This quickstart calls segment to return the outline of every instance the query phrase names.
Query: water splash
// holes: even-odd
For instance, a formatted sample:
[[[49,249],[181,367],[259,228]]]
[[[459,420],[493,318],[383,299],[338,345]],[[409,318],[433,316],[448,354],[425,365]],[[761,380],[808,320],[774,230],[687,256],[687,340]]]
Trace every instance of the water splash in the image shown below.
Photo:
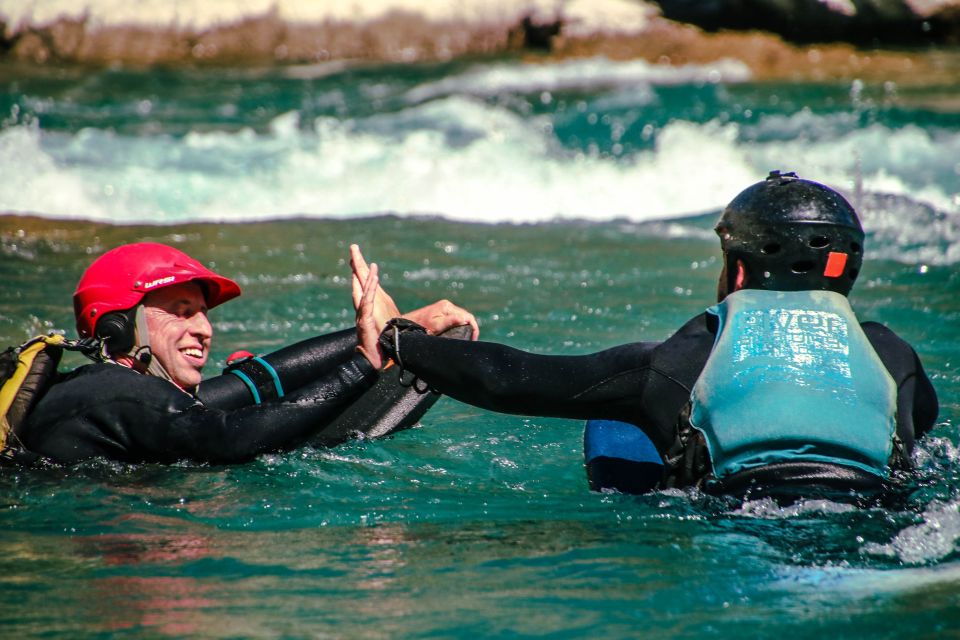
[[[928,505],[921,515],[922,521],[902,530],[888,544],[868,543],[863,546],[863,553],[894,558],[905,564],[918,565],[931,563],[942,559],[955,552],[960,544],[960,499],[948,502],[936,501]]]

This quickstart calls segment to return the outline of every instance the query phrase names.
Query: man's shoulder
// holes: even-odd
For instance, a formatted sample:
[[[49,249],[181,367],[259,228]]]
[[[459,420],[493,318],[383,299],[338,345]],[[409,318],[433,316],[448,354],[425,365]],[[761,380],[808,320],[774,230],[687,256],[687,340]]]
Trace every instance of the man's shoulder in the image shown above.
[[[83,365],[75,369],[64,375],[64,381],[76,379],[84,379],[93,376],[109,376],[116,375],[125,376],[138,374],[129,368],[106,362],[96,362]]]
[[[918,373],[919,365],[919,360],[913,347],[891,329],[880,323],[874,322],[863,322],[861,326],[869,341],[886,368],[898,384],[905,379]]]
[[[665,341],[655,349],[652,360],[656,369],[669,372],[674,376],[692,383],[700,373],[710,353],[715,340],[716,327],[711,325],[711,315],[702,313],[690,319]]]
[[[712,345],[716,335],[717,329],[716,317],[706,312],[703,312],[691,318],[683,325],[674,332],[674,333],[667,341],[681,340],[701,342],[705,341]]]
[[[104,390],[110,390],[116,392],[135,386],[146,377],[127,367],[109,363],[93,363],[81,366],[67,373],[62,374],[55,388],[63,390],[68,387],[77,387],[88,386],[100,388],[105,385]]]
[[[168,381],[139,373],[127,367],[110,363],[95,363],[82,366],[66,374],[52,387],[41,401],[40,405],[53,403],[78,406],[128,400],[146,405],[158,402],[163,405],[169,404],[171,398],[186,399],[190,398]]]
[[[882,350],[892,350],[913,352],[912,346],[889,327],[878,322],[872,321],[861,322],[861,327],[874,347],[878,352]]]

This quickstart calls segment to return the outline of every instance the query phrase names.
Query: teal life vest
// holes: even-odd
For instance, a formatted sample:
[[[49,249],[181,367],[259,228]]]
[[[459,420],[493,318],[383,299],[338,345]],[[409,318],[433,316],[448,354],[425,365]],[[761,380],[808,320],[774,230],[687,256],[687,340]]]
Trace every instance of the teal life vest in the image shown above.
[[[748,469],[782,462],[818,462],[857,468],[886,479],[896,426],[896,385],[873,348],[844,296],[830,291],[795,291],[739,290],[708,310],[720,320],[713,350],[691,393],[690,424],[704,435],[715,477],[722,479]]]

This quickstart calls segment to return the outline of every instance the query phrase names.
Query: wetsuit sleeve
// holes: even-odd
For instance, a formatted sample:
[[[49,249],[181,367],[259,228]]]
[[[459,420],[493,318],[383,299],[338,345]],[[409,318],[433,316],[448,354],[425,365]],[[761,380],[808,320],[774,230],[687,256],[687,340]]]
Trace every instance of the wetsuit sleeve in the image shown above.
[[[423,334],[410,332],[403,334],[400,349],[403,366],[435,389],[456,399],[482,408],[505,413],[586,419],[601,418],[636,422],[641,389],[645,379],[651,350],[659,343],[635,343],[584,356],[555,356],[537,355],[495,343],[446,340]]]
[[[195,403],[174,417],[167,428],[137,437],[144,448],[165,452],[170,459],[188,458],[199,461],[220,462],[238,462],[265,452],[291,448],[306,441],[313,434],[321,430],[351,402],[372,384],[376,376],[375,370],[363,356],[356,355],[349,361],[336,367],[330,373],[302,386],[279,401],[247,406],[229,412]],[[314,442],[328,447],[340,442]]]
[[[915,364],[917,373],[913,378],[913,388],[912,393],[914,397],[913,418],[917,437],[923,436],[935,425],[939,412],[939,403],[934,387],[924,370],[918,356],[914,352]]]
[[[68,380],[53,387],[30,416],[25,438],[28,448],[56,462],[68,464],[95,457],[131,462],[172,462],[187,459],[199,462],[225,463],[244,461],[262,453],[293,448],[309,441],[318,445],[334,445],[334,441],[313,441],[321,431],[376,380],[377,373],[363,356],[354,355],[351,359],[279,400],[229,411],[208,407],[163,379],[139,374],[118,365],[100,364],[82,368]]]
[[[910,451],[915,440],[923,436],[932,429],[935,424],[939,411],[939,403],[934,389],[931,382],[926,374],[918,357],[911,349],[911,354],[913,361],[913,373],[898,381],[898,433]]]
[[[865,322],[862,326],[875,350],[897,386],[897,432],[907,451],[912,451],[915,440],[928,432],[935,425],[939,410],[937,395],[914,349],[905,341],[888,328],[876,322]]]
[[[356,342],[356,329],[350,328],[341,331],[304,340],[262,357],[276,373],[284,393],[293,392],[351,359],[355,354]],[[196,394],[207,407],[229,410],[253,404],[254,398],[249,387],[240,376],[230,373],[203,380]]]

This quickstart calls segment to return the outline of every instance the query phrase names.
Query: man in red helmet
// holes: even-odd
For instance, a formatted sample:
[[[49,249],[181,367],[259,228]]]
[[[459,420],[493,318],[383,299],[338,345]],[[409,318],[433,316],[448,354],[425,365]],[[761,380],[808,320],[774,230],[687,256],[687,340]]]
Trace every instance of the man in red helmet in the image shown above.
[[[376,381],[377,369],[359,349],[354,328],[310,339],[265,356],[244,358],[224,374],[200,384],[214,334],[207,311],[241,294],[239,286],[173,247],[154,243],[136,243],[115,248],[98,258],[82,276],[73,298],[78,332],[82,338],[98,341],[100,362],[81,367],[53,386],[31,413],[21,439],[28,450],[61,464],[99,457],[131,462],[172,462],[183,459],[219,463],[242,461],[264,452],[295,447],[319,432]],[[408,314],[437,333],[457,325],[469,325],[477,336],[474,316],[445,300]],[[382,323],[398,311],[389,296],[364,295],[356,288],[353,302]],[[376,270],[372,268],[366,287],[376,291]]]
[[[855,211],[839,193],[821,184],[777,171],[743,191],[726,207],[716,227],[725,261],[718,285],[718,304],[695,316],[664,342],[638,342],[583,356],[542,356],[491,343],[436,340],[410,320],[391,320],[377,340],[377,323],[358,318],[362,344],[369,353],[378,350],[428,385],[453,398],[490,410],[517,414],[614,421],[649,438],[664,464],[653,485],[702,487],[707,492],[780,496],[872,494],[885,488],[896,471],[910,468],[914,441],[933,428],[938,412],[937,396],[913,348],[883,324],[857,321],[847,298],[862,265],[864,233]],[[361,255],[353,258],[355,279],[368,278]],[[623,477],[594,488],[642,485]],[[623,446],[610,457],[631,462]],[[620,468],[643,470],[649,465],[626,465]],[[592,472],[588,441],[588,473]]]

